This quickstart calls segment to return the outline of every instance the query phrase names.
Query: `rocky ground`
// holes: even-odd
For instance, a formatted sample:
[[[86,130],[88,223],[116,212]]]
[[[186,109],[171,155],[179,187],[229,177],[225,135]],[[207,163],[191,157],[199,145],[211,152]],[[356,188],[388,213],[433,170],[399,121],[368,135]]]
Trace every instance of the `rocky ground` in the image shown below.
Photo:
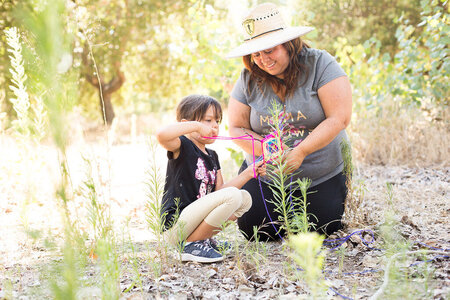
[[[323,271],[328,287],[326,294],[322,294],[319,298],[343,299],[366,299],[373,295],[382,284],[389,251],[395,251],[391,245],[382,240],[387,236],[381,230],[389,204],[385,183],[393,185],[392,206],[392,235],[397,242],[403,241],[410,244],[409,250],[427,249],[431,250],[444,249],[441,253],[434,253],[423,256],[405,255],[397,267],[401,275],[379,299],[448,299],[450,292],[450,263],[449,259],[450,237],[450,225],[449,221],[450,204],[448,200],[450,169],[442,168],[433,169],[396,167],[365,166],[357,169],[359,184],[365,186],[365,197],[359,212],[364,215],[365,223],[353,228],[348,227],[328,238],[327,256]],[[190,263],[167,268],[158,281],[148,280],[144,286],[145,296],[202,299],[286,299],[307,298],[306,294],[309,290],[303,281],[298,279],[302,272],[292,268],[292,262],[287,256],[288,252],[283,242],[276,242],[259,244],[240,241],[239,251],[230,254],[225,262],[219,264],[205,265]],[[340,242],[344,243],[338,248],[333,250]],[[141,297],[141,293],[137,291],[134,295]],[[233,235],[228,234],[228,238],[233,240]],[[126,279],[122,284],[127,285]]]

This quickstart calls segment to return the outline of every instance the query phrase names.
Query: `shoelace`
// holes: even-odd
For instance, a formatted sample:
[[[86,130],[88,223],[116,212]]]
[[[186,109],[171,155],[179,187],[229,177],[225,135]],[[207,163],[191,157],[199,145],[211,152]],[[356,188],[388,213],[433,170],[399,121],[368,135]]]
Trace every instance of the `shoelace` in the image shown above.
[[[200,249],[208,251],[212,249],[213,249],[210,244],[209,244],[207,240],[203,240],[205,241],[202,241],[202,243],[195,243],[194,245],[195,247],[199,247]]]
[[[205,240],[213,249],[215,245],[216,247],[218,244],[214,239],[210,238]]]

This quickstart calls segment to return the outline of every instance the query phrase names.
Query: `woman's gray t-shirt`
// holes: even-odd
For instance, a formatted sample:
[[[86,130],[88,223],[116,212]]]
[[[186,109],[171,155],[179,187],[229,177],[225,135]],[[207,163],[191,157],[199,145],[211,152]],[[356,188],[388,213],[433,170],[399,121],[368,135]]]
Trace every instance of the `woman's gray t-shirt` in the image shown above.
[[[302,65],[306,65],[308,78],[300,78],[299,86],[291,97],[285,99],[284,104],[274,92],[270,85],[266,84],[259,88],[255,81],[249,84],[250,74],[247,68],[243,70],[232,91],[231,96],[243,104],[250,106],[250,121],[251,129],[262,136],[271,133],[272,129],[269,123],[271,118],[270,110],[273,106],[273,101],[285,106],[285,115],[289,124],[294,128],[283,141],[290,147],[295,147],[326,118],[318,96],[318,89],[329,82],[346,74],[333,57],[325,51],[305,47],[300,53]],[[333,140],[330,144],[312,153],[305,158],[297,173],[299,178],[306,177],[312,180],[311,186],[319,184],[333,177],[343,170],[343,161],[341,153],[341,140],[348,140],[345,130],[342,130]],[[247,163],[251,163],[253,159],[251,154],[246,154]]]

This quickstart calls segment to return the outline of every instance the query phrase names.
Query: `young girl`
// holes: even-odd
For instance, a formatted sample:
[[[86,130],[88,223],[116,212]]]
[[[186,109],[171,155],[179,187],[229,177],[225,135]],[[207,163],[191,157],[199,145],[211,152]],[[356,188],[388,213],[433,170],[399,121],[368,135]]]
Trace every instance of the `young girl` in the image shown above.
[[[202,95],[191,95],[182,99],[177,109],[177,123],[169,125],[159,130],[156,135],[158,141],[167,151],[168,161],[162,208],[162,212],[165,216],[165,222],[166,236],[172,244],[184,243],[182,261],[215,262],[223,260],[223,256],[219,252],[219,244],[210,237],[220,231],[220,226],[227,220],[235,220],[249,210],[252,204],[251,196],[248,192],[240,189],[244,184],[254,176],[253,165],[227,183],[223,182],[220,165],[216,151],[206,148],[206,144],[211,144],[216,140],[206,138],[218,135],[219,125],[222,119],[222,110],[218,101],[211,97]],[[265,167],[262,161],[255,165],[256,175],[265,175]],[[173,220],[178,208],[179,215],[178,220]]]

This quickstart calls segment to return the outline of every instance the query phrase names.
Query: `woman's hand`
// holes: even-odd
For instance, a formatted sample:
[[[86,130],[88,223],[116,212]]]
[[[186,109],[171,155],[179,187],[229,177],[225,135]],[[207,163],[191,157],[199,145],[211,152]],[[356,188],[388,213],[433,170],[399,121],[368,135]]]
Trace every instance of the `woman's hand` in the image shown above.
[[[297,147],[298,148],[290,149],[286,150],[284,154],[283,155],[283,160],[286,164],[287,170],[290,174],[294,172],[301,166],[306,155]]]

